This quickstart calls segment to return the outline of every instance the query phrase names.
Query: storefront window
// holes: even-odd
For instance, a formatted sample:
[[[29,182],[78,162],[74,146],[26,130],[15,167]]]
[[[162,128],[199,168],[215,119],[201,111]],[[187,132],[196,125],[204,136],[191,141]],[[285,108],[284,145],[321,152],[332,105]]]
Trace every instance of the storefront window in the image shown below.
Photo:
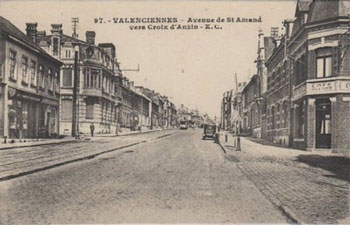
[[[9,122],[9,128],[12,129],[16,129],[16,120],[17,122],[16,117],[17,119],[16,115],[17,111],[16,113],[16,107],[12,105],[9,108],[8,118]]]
[[[23,102],[22,107],[22,127],[25,131],[26,130],[28,129],[28,104],[25,102]]]
[[[56,110],[55,108],[51,108],[51,112],[50,125],[50,133],[52,134],[56,133]]]

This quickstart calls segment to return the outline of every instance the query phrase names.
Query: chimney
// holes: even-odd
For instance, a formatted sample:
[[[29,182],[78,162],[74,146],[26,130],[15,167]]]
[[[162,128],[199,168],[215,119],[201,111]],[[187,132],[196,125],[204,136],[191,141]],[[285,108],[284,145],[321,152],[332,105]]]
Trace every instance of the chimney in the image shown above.
[[[97,45],[104,50],[112,59],[114,59],[116,55],[115,51],[116,53],[116,51],[115,47],[113,43],[101,43]]]
[[[51,24],[51,33],[54,34],[61,35],[63,32],[62,28],[62,24]]]
[[[294,20],[288,19],[287,19],[283,21],[283,24],[285,28],[285,34],[287,38],[288,39],[289,39],[291,35],[294,22]]]
[[[277,39],[279,35],[279,28],[277,27],[271,27],[271,37],[274,37],[272,38]]]
[[[95,45],[95,38],[96,34],[95,31],[86,31],[86,42],[90,45]]]
[[[26,23],[26,33],[27,37],[29,37],[34,43],[36,42],[37,28],[37,23]]]

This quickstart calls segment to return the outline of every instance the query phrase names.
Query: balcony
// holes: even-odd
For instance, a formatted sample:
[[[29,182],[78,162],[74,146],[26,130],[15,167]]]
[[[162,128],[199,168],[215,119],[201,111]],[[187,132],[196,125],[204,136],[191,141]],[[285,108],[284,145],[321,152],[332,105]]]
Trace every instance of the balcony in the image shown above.
[[[97,97],[101,97],[102,95],[102,89],[100,89],[89,87],[83,87],[82,90],[82,94],[88,96]]]

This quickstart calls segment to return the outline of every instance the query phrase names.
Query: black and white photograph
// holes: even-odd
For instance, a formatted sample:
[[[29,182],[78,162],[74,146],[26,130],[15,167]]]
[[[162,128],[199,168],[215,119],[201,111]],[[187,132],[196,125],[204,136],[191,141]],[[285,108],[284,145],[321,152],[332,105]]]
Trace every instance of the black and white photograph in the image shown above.
[[[350,0],[100,0],[0,0],[0,224],[8,225],[27,224],[350,224]]]

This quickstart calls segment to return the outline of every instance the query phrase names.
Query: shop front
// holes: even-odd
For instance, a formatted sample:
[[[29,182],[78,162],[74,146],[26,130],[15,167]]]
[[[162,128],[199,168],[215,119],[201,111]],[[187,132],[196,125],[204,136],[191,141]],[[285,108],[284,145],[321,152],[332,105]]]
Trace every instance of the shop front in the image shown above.
[[[8,94],[8,99],[7,103],[8,109],[8,138],[15,139],[36,138],[40,138],[57,137],[58,133],[58,101],[48,100],[41,96],[26,92],[24,92],[10,88]]]
[[[37,113],[38,105],[41,100],[40,96],[37,96],[33,94],[26,93],[19,91],[14,90],[16,89],[9,89],[9,94],[7,103],[8,109],[8,129],[9,138],[20,138],[18,139],[27,138],[34,138],[38,135],[37,117],[38,119]]]
[[[339,77],[324,81],[307,81],[304,85],[294,88],[293,103],[293,147],[305,149],[309,151],[313,151],[317,150],[324,151],[324,150],[333,152],[344,153],[349,152],[350,146],[350,140],[348,136],[350,132],[350,82],[348,79],[342,80]]]

